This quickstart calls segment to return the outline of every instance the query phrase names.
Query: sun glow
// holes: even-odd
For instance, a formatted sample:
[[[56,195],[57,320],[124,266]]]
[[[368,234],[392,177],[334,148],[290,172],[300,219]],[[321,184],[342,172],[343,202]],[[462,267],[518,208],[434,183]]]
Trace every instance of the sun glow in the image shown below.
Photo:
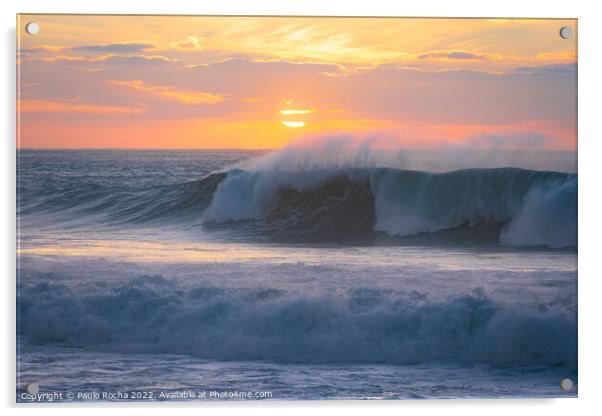
[[[305,109],[283,109],[285,110],[280,110],[280,113],[283,115],[301,115],[308,114],[312,111]]]
[[[433,148],[454,143],[472,145],[472,140],[509,134],[528,139],[500,138],[512,146],[543,146],[574,151],[576,142],[575,85],[577,54],[576,39],[566,40],[556,34],[564,25],[577,32],[577,20],[520,19],[516,20],[363,18],[146,16],[71,15],[20,15],[17,58],[19,77],[19,147],[62,148],[113,147],[144,148],[277,148],[303,136],[389,136],[403,138],[404,147]],[[31,20],[49,29],[31,37],[26,33],[24,25]]]
[[[287,127],[292,128],[300,128],[305,126],[306,124],[305,122],[301,121],[282,121],[282,124]]]

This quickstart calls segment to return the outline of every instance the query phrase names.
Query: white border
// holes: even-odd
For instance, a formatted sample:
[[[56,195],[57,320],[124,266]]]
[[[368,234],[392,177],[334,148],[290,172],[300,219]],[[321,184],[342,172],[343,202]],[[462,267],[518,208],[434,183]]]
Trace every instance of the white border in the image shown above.
[[[327,413],[337,409],[353,415],[373,411],[394,414],[419,410],[427,414],[444,413],[451,415],[484,414],[490,416],[517,412],[547,415],[585,414],[601,407],[597,400],[600,374],[600,355],[602,351],[600,327],[602,289],[598,260],[602,260],[600,248],[602,205],[601,144],[600,97],[600,40],[602,36],[602,16],[596,12],[595,1],[546,1],[500,0],[493,2],[461,0],[448,1],[420,0],[397,2],[393,0],[346,1],[340,0],[221,0],[216,2],[184,0],[101,0],[76,1],[62,0],[22,0],[14,5],[5,0],[0,3],[3,35],[2,70],[3,95],[1,116],[4,129],[2,171],[3,196],[1,205],[0,228],[2,232],[2,325],[2,373],[0,377],[2,404],[12,414],[15,410],[15,351],[15,114],[15,13],[113,13],[146,14],[303,15],[479,17],[554,17],[579,19],[579,325],[579,399],[535,400],[426,401],[358,402],[247,403],[193,403],[168,412],[172,414],[245,411],[254,414],[300,414],[310,412]],[[165,415],[167,403],[148,406],[111,406],[110,412],[118,414],[135,411],[146,414]],[[44,406],[43,411],[49,414],[82,413],[82,408]],[[84,411],[93,414],[107,414],[107,405],[87,405]],[[28,414],[34,407],[18,406]]]

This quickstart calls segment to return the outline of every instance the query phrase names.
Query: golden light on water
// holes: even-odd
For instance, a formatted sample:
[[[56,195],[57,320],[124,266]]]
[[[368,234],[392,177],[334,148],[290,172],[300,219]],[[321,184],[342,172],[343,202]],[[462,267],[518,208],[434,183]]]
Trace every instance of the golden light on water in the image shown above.
[[[301,121],[282,121],[282,124],[287,127],[292,128],[300,128],[305,126],[306,124],[305,122]]]

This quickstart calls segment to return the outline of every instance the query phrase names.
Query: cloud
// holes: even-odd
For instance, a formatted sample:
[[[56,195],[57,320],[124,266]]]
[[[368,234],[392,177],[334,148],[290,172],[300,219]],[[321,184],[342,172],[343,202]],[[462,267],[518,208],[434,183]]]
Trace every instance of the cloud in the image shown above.
[[[83,102],[112,106],[135,107],[142,102],[147,110],[136,118],[147,120],[178,120],[202,117],[230,120],[252,119],[277,124],[289,115],[279,114],[280,110],[320,110],[300,117],[308,117],[304,131],[319,127],[332,132],[336,129],[354,131],[367,128],[339,122],[342,117],[348,120],[377,120],[407,130],[416,125],[429,126],[433,140],[455,140],[469,135],[468,127],[442,131],[436,130],[436,126],[517,125],[536,120],[547,126],[545,132],[556,132],[568,143],[575,125],[574,109],[576,94],[573,78],[560,73],[558,68],[529,69],[495,74],[477,71],[429,71],[387,66],[351,71],[340,77],[325,77],[324,72],[342,71],[335,64],[255,60],[239,58],[190,66],[183,62],[163,57],[111,55],[91,58],[81,61],[26,61],[21,66],[22,82],[35,82],[37,88],[24,90],[28,99],[55,100],[59,97],[80,96]],[[282,106],[288,100],[294,100],[294,105]],[[339,109],[340,113],[331,113],[326,109]],[[89,69],[103,69],[96,73]],[[544,132],[539,125],[535,130]]]
[[[421,54],[417,57],[420,59],[442,59],[465,60],[484,60],[488,59],[488,56],[483,54],[475,54],[462,51],[435,51]]]
[[[66,48],[64,46],[50,45],[36,45],[38,46],[33,46],[29,48],[20,48],[19,51],[21,53],[25,53],[33,55],[38,55],[58,53]]]
[[[181,51],[199,51],[203,50],[203,48],[198,37],[194,36],[188,36],[185,40],[181,40],[169,43],[169,46],[173,49]]]
[[[577,70],[577,62],[570,62],[572,63],[560,64],[555,64],[536,66],[528,66],[516,68],[514,71],[515,73],[530,74],[547,74],[551,75],[558,74],[574,75]]]
[[[575,57],[574,42],[552,41],[551,34],[563,26],[575,27],[575,20],[538,20],[436,19],[417,19],[281,17],[238,17],[233,25],[229,17],[201,16],[177,17],[175,27],[171,20],[155,16],[140,16],[136,23],[113,16],[55,16],[56,26],[52,31],[43,32],[46,44],[64,44],[67,38],[61,35],[64,31],[78,31],[77,44],[62,46],[77,48],[78,53],[139,53],[145,50],[143,45],[155,46],[166,54],[186,60],[188,64],[208,63],[245,53],[266,60],[284,60],[300,62],[335,62],[350,67],[355,65],[376,66],[380,64],[415,65],[423,68],[462,69],[468,66],[497,73],[519,66],[533,65],[545,58],[547,63],[564,62]],[[23,47],[31,46],[33,38],[24,37]],[[419,55],[435,54],[429,59],[418,59]],[[194,53],[202,49],[203,55]]]
[[[159,55],[129,55],[125,56],[119,55],[107,55],[91,61],[96,62],[100,61],[104,62],[108,64],[117,65],[126,65],[136,64],[145,67],[151,65],[167,65],[178,62],[179,60]]]
[[[128,53],[132,54],[139,53],[151,50],[156,50],[157,46],[153,44],[143,43],[131,43],[126,43],[99,44],[91,45],[77,46],[69,48],[69,51],[78,52],[97,52],[110,54],[113,53]]]
[[[577,62],[577,54],[575,50],[565,50],[563,51],[544,52],[536,55],[537,61],[556,61],[556,63]]]
[[[69,112],[86,113],[105,114],[109,113],[116,114],[138,114],[144,112],[144,108],[138,107],[112,106],[89,104],[84,104],[68,102],[51,101],[45,100],[20,100],[18,107],[18,111],[23,112],[40,112],[44,113],[51,112]]]
[[[170,58],[159,55],[114,55],[110,54],[101,56],[89,57],[70,55],[57,55],[50,57],[42,57],[28,60],[27,63],[38,62],[78,64],[96,64],[119,65],[126,66],[132,64],[137,64],[146,67],[158,64],[160,65],[178,62],[177,59]]]
[[[176,100],[186,104],[208,104],[217,103],[225,100],[223,95],[200,91],[175,90],[167,86],[150,85],[140,80],[111,80],[110,83],[135,89],[159,95],[168,99]]]

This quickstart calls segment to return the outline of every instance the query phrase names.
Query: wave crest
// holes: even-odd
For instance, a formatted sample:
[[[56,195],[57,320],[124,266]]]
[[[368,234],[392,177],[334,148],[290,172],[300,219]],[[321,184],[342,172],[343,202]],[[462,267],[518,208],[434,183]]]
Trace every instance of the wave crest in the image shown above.
[[[322,157],[317,157],[315,149],[288,148],[247,161],[232,169],[213,173],[196,181],[155,185],[150,181],[132,185],[123,180],[118,183],[95,183],[86,178],[77,177],[40,183],[31,180],[19,185],[18,213],[22,226],[43,229],[57,227],[88,231],[97,227],[169,226],[181,231],[200,232],[200,224],[208,231],[215,225],[228,229],[225,235],[249,232],[245,237],[255,239],[264,237],[280,239],[359,243],[449,242],[490,243],[517,246],[577,247],[577,178],[576,174],[509,168],[467,169],[438,173],[382,167],[371,143],[349,148],[344,143],[329,142]]]
[[[29,343],[54,343],[93,349],[144,352],[180,353],[221,360],[270,360],[288,362],[416,363],[437,360],[451,360],[467,362],[523,362],[570,366],[576,366],[576,312],[560,304],[540,305],[502,304],[492,301],[480,288],[467,295],[439,299],[417,292],[394,292],[370,288],[357,288],[335,293],[323,292],[302,295],[272,288],[239,289],[198,286],[185,288],[159,276],[142,276],[109,290],[77,293],[65,285],[45,283],[20,289],[18,331]]]
[[[361,234],[379,231],[391,236],[405,237],[463,228],[469,229],[479,226],[497,225],[496,240],[506,245],[543,245],[557,248],[576,246],[577,219],[577,175],[555,172],[543,172],[512,168],[488,169],[470,169],[444,173],[432,173],[384,168],[364,169],[326,169],[307,171],[254,171],[232,170],[217,187],[210,204],[204,215],[204,221],[214,223],[249,220],[259,220],[277,224],[285,232],[301,230],[306,233],[315,232],[322,236],[348,236],[350,231]],[[367,231],[365,224],[372,222]]]

